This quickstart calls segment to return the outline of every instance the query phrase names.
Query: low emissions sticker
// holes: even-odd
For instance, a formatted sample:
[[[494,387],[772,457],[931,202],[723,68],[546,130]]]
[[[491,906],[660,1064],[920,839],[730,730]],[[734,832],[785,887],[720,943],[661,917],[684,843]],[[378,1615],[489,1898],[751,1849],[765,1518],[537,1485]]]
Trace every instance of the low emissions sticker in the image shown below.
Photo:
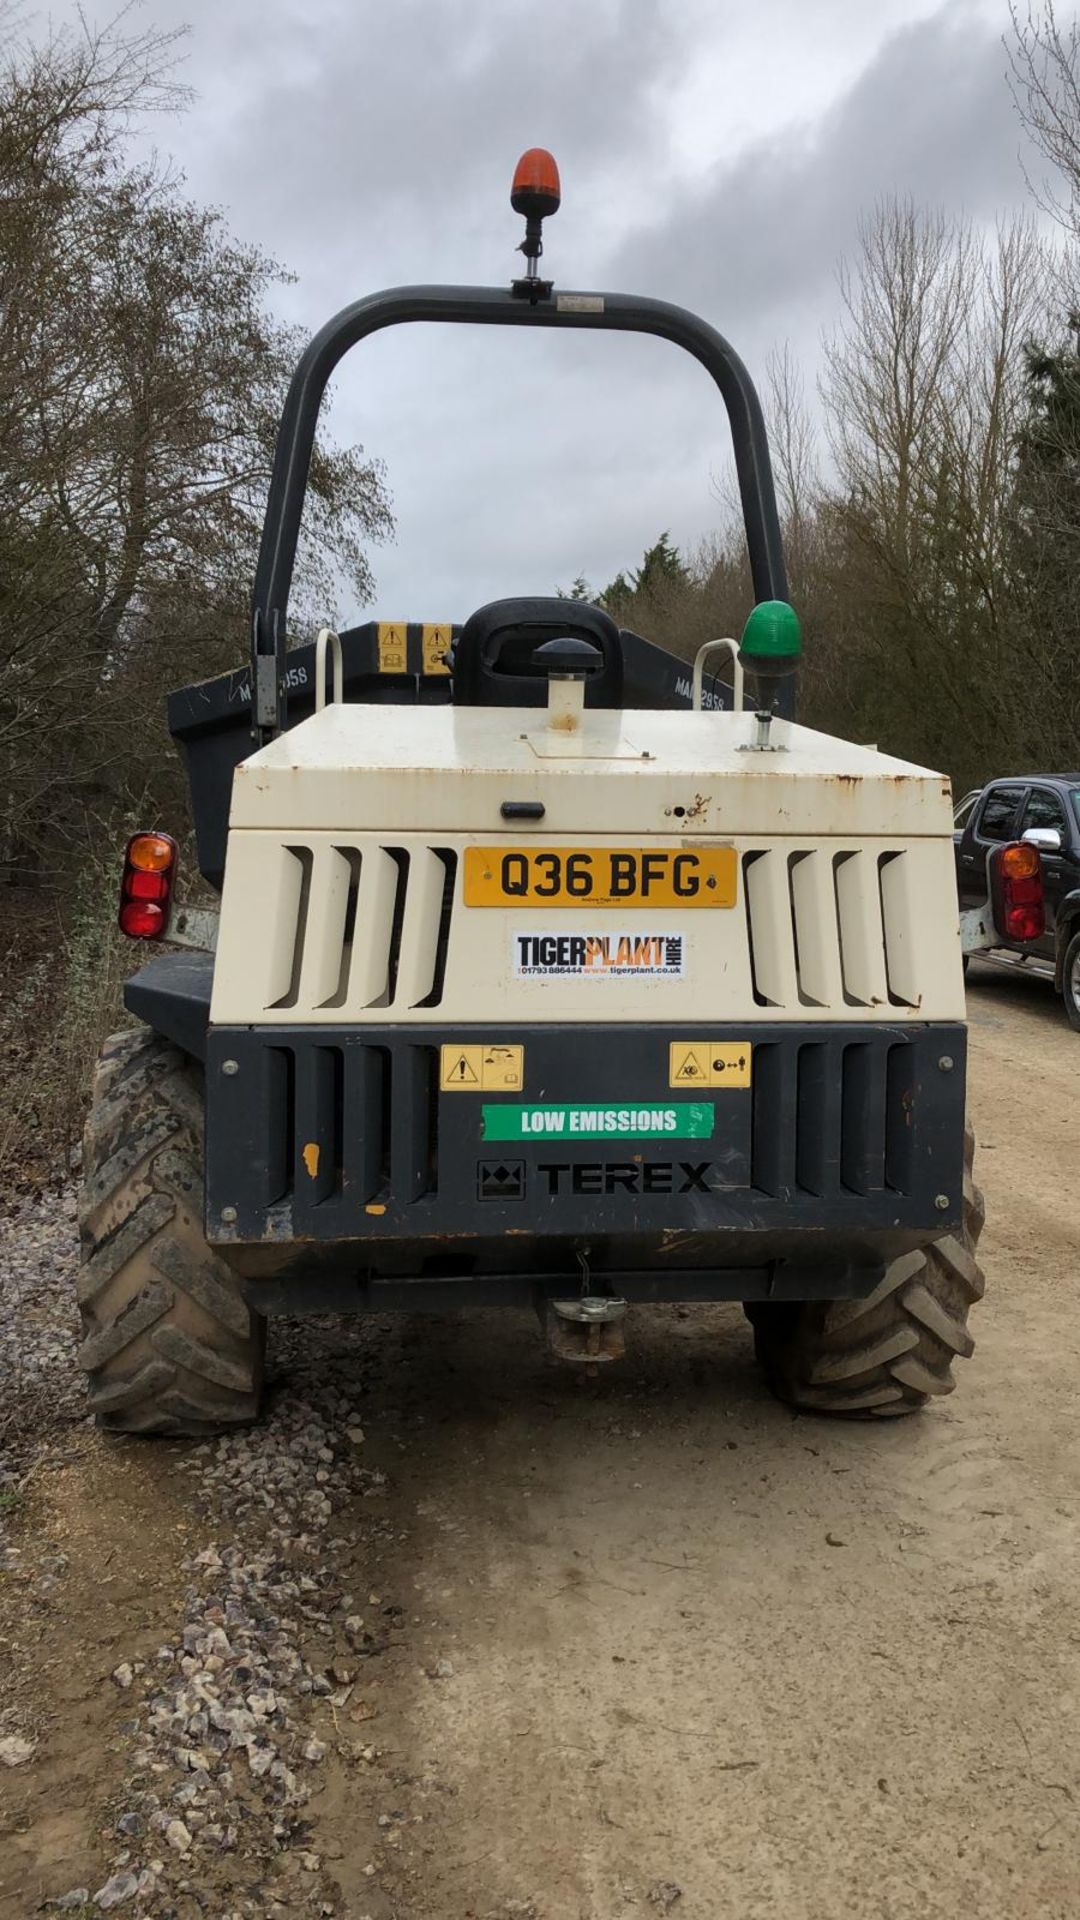
[[[577,1138],[581,1137],[699,1139],[713,1137],[715,1112],[712,1104],[677,1102],[666,1105],[583,1106],[547,1103],[532,1105],[504,1103],[483,1105],[482,1111],[484,1141],[502,1141],[541,1138]]]
[[[513,935],[514,976],[523,979],[586,979],[683,978],[686,970],[686,937],[682,931],[641,932],[632,929],[581,932],[521,932]]]

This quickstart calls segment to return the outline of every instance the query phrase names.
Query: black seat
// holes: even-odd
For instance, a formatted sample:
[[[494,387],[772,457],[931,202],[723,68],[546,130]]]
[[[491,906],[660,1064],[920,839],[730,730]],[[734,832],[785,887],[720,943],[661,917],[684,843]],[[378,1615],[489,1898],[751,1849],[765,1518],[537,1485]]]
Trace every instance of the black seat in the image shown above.
[[[623,693],[623,662],[621,636],[615,621],[602,609],[591,604],[551,597],[505,599],[487,604],[472,614],[463,626],[453,653],[453,698],[456,705],[543,706],[547,700],[547,676],[543,662],[536,661],[536,650],[549,640],[570,636],[584,640],[597,648],[600,658],[586,677],[585,702],[588,707],[621,708]]]

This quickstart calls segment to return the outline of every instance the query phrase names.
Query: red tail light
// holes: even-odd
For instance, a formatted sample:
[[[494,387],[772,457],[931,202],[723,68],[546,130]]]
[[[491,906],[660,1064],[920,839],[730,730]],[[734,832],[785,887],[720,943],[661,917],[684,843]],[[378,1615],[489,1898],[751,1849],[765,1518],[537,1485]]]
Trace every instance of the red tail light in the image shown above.
[[[1013,942],[1027,942],[1041,938],[1045,931],[1045,909],[1043,869],[1038,849],[1029,843],[1017,841],[993,850],[989,863],[991,905],[995,927],[1001,936]]]
[[[164,938],[167,929],[178,856],[177,842],[166,834],[141,832],[133,835],[126,849],[119,909],[119,924],[122,931],[131,938],[149,940]]]

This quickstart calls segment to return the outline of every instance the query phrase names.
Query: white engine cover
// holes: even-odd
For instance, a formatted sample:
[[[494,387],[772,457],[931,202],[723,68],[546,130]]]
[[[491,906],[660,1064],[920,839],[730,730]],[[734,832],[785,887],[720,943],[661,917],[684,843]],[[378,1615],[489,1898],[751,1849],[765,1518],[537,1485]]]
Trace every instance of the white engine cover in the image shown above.
[[[791,723],[774,721],[771,752],[752,752],[753,715],[662,711],[588,712],[576,733],[557,733],[542,710],[333,704],[288,731],[239,766],[235,775],[211,1017],[214,1024],[314,1024],[570,1022],[963,1020],[964,1007],[949,783],[943,776]],[[554,847],[734,847],[739,860],[735,906],[698,909],[474,907],[463,902],[463,853],[468,846],[518,847],[532,843]],[[621,935],[662,965],[521,972],[522,935]],[[541,802],[543,820],[506,824],[504,802]]]

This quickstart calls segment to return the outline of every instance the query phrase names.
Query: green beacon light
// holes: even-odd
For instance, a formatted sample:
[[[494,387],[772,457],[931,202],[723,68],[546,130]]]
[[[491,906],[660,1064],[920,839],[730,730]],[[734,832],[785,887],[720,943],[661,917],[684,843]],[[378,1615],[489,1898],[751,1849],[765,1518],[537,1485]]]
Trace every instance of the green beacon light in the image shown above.
[[[800,621],[793,607],[784,600],[768,600],[755,605],[746,621],[740,641],[739,658],[743,667],[765,678],[778,678],[794,672],[798,666],[802,650]]]

